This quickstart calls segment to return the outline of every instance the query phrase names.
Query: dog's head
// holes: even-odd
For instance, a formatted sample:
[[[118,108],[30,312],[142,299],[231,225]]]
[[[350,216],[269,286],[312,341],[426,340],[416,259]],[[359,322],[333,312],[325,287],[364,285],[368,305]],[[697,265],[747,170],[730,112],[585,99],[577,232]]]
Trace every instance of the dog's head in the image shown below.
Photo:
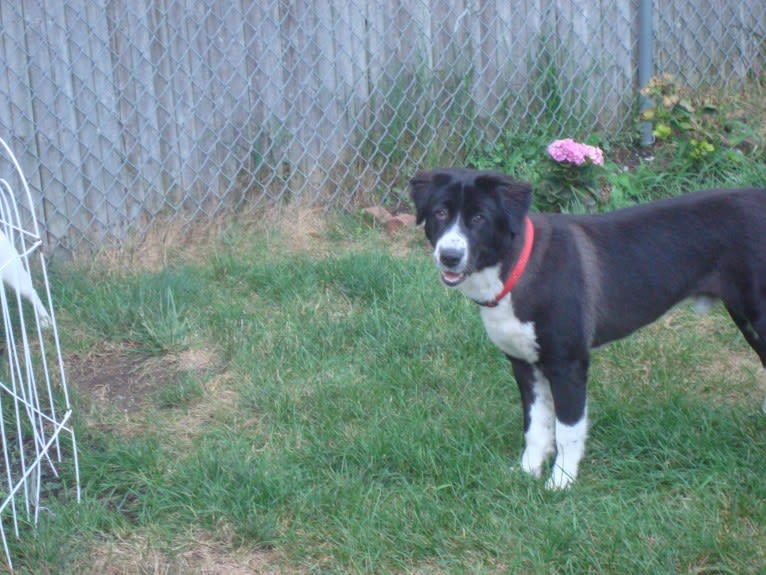
[[[446,168],[420,172],[410,182],[410,195],[415,205],[417,224],[425,222],[425,234],[434,247],[434,258],[441,271],[444,283],[452,288],[459,285],[471,274],[499,263],[510,252],[513,240],[523,230],[523,222],[531,202],[532,185],[516,181],[501,173],[466,169]]]

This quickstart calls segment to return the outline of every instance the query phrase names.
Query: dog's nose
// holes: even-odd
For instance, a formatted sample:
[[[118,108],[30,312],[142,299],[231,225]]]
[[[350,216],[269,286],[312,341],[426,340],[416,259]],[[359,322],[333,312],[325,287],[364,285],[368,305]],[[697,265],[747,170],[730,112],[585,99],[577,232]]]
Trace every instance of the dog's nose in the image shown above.
[[[463,258],[464,253],[462,249],[448,248],[443,248],[439,254],[439,260],[442,265],[450,269],[455,268],[460,263]]]

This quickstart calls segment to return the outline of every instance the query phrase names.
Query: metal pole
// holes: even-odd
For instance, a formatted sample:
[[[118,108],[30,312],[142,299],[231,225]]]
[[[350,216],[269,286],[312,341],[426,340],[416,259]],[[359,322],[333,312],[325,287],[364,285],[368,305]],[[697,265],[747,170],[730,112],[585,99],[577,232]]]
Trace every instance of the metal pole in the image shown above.
[[[638,75],[639,83],[639,89],[643,89],[653,75],[653,59],[652,55],[653,47],[653,31],[652,18],[653,0],[640,0],[639,9],[639,34],[638,41],[639,63]],[[654,140],[652,132],[652,124],[649,122],[642,122],[642,130],[641,145],[646,147],[652,144]],[[641,111],[651,106],[650,100],[642,96],[640,105]]]

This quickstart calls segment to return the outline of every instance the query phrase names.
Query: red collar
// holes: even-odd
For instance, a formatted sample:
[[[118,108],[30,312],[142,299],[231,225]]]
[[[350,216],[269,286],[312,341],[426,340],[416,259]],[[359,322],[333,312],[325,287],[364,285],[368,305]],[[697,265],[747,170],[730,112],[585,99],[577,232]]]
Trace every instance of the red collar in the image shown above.
[[[479,305],[492,308],[497,306],[502,299],[512,290],[524,272],[530,257],[534,241],[534,227],[530,217],[525,217],[525,228],[524,243],[519,258],[514,266],[505,282],[501,291],[494,299],[486,302],[477,302]]]

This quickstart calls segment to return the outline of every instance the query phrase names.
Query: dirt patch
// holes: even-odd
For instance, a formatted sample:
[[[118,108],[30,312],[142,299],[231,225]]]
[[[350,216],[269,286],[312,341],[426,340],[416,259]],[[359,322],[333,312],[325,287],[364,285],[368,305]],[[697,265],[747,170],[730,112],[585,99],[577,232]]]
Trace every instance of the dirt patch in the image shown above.
[[[631,170],[637,168],[642,162],[652,157],[653,153],[651,147],[643,148],[619,147],[615,147],[610,153],[610,159],[622,167]]]
[[[166,447],[171,452],[181,452],[190,448],[195,439],[217,421],[229,419],[237,411],[239,395],[234,374],[223,369],[219,357],[207,348],[197,348],[161,357],[149,356],[127,346],[105,345],[87,354],[71,354],[67,361],[67,370],[71,388],[76,390],[83,413],[90,426],[128,437],[151,431],[169,440]],[[163,395],[163,390],[174,392],[172,385],[181,390],[190,376],[194,379],[194,394],[175,403]],[[249,425],[259,425],[256,418]]]
[[[126,412],[133,412],[141,409],[151,402],[156,392],[165,386],[176,382],[182,374],[192,372],[201,374],[214,371],[217,364],[217,357],[213,352],[205,348],[188,350],[164,356],[149,355],[127,344],[119,345],[105,344],[84,354],[70,354],[65,361],[69,385],[78,391],[80,395],[88,399],[99,409],[111,408]]]

